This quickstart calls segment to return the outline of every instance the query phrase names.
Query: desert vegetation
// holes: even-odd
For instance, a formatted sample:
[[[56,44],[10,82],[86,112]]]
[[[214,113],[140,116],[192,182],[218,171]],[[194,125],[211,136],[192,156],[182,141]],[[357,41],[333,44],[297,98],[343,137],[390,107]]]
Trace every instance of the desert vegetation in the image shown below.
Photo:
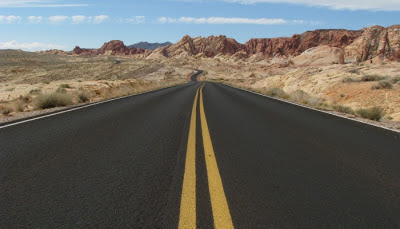
[[[157,89],[187,82],[187,77],[193,73],[193,66],[183,66],[179,62],[168,65],[159,61],[125,57],[102,56],[98,57],[88,56],[84,57],[55,55],[42,53],[32,53],[13,50],[0,50],[0,57],[2,61],[0,69],[0,120],[20,116],[22,117],[24,112],[31,112],[66,106],[72,106],[82,103],[88,103]],[[117,58],[119,62],[115,65]]]

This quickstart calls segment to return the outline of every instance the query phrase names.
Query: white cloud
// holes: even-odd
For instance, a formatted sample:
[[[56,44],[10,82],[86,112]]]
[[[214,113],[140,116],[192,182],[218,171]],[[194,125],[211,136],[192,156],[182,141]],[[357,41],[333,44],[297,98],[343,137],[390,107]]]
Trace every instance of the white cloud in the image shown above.
[[[56,15],[58,16],[52,16],[48,17],[49,22],[54,23],[60,23],[66,21],[68,18],[68,16],[60,15]]]
[[[81,7],[88,6],[88,4],[56,4],[52,3],[57,1],[56,0],[0,0],[0,8],[8,8],[27,7]]]
[[[35,51],[53,49],[65,49],[65,47],[60,45],[49,44],[37,42],[27,43],[20,43],[14,40],[12,41],[4,42],[0,42],[0,49],[21,49],[27,51]]]
[[[86,19],[86,16],[82,15],[74,15],[76,16],[72,16],[71,19],[73,24],[77,24],[84,23]]]
[[[216,17],[210,17],[206,18],[204,17],[200,18],[186,17],[175,18],[165,17],[161,17],[157,19],[159,23],[176,23],[199,24],[246,24],[269,25],[280,25],[293,23],[296,24],[302,24],[307,22],[300,20],[296,20],[292,21],[283,19],[260,18],[256,19],[246,18],[238,18]]]
[[[109,18],[109,16],[105,15],[97,15],[99,16],[94,16],[92,21],[94,24],[98,24],[103,22]]]
[[[29,23],[32,24],[38,24],[42,22],[43,18],[42,16],[29,16],[28,19]]]
[[[127,19],[123,20],[128,23],[139,24],[144,24],[146,20],[145,16],[135,16],[131,17]]]
[[[318,6],[327,7],[333,9],[339,9],[362,10],[372,10],[395,11],[400,11],[400,0],[224,0],[222,1],[233,3],[247,4],[266,3],[285,3],[298,4],[312,6]]]
[[[22,20],[22,17],[14,15],[10,15],[6,16],[4,15],[0,15],[0,23],[5,23],[9,24],[18,23]]]

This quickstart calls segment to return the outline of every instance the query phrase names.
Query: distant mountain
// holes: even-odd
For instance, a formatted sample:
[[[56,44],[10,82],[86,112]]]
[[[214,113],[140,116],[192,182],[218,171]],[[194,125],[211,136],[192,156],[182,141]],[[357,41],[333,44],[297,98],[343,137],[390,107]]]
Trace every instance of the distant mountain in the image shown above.
[[[152,43],[144,42],[141,42],[128,46],[128,48],[135,47],[137,49],[138,49],[142,48],[146,50],[149,49],[153,51],[158,48],[160,47],[164,47],[172,44],[171,42],[159,43]]]

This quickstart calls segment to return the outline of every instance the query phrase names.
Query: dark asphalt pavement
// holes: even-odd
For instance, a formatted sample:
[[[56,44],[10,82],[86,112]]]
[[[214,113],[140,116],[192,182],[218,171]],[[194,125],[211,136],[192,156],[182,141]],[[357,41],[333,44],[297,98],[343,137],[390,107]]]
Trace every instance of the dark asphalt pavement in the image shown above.
[[[187,84],[130,97],[0,129],[0,228],[176,228],[178,225],[189,128],[193,101],[201,82],[191,82]],[[236,228],[400,228],[400,134],[270,99],[217,83],[207,83],[203,89],[204,107],[216,159],[233,223]],[[197,113],[196,138],[196,180],[197,228],[213,228],[213,217],[204,154],[201,124]]]

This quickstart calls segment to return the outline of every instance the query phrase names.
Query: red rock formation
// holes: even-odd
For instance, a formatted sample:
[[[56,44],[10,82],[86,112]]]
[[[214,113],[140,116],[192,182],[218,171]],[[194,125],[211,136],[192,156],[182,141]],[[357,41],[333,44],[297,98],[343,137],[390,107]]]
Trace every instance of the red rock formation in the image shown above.
[[[271,58],[276,56],[291,57],[297,56],[309,49],[323,45],[338,48],[345,50],[345,59],[347,62],[368,60],[376,57],[397,60],[400,58],[400,24],[386,28],[375,26],[365,29],[356,31],[342,30],[321,30],[309,31],[302,34],[296,34],[291,37],[287,37],[264,39],[252,39],[244,44],[240,44],[235,40],[222,35],[218,36],[202,37],[191,38],[190,36],[186,35],[177,43],[157,49],[153,52],[149,50],[130,48],[126,47],[122,41],[115,40],[104,44],[100,49],[82,49],[77,46],[71,53],[81,55],[136,55],[141,58],[152,57],[150,58],[167,57],[202,56],[211,58],[217,55],[223,55],[244,58],[255,54],[265,58]]]
[[[103,54],[108,53],[112,55],[131,55],[136,54],[137,49],[133,47],[131,48],[126,47],[123,42],[118,40],[113,40],[111,41],[106,43],[99,49],[98,50],[98,54]]]
[[[72,54],[79,55],[96,55],[98,54],[96,49],[83,49],[78,46],[77,46],[73,49]]]
[[[245,43],[246,49],[249,54],[257,54],[262,53],[265,57],[284,56],[295,56],[299,55],[306,50],[321,45],[327,45],[332,47],[336,47],[343,48],[352,43],[356,39],[362,35],[362,31],[334,30],[318,30],[306,32],[300,35],[296,34],[289,38],[282,38],[260,39],[252,39]]]
[[[127,55],[144,54],[146,50],[141,49],[137,50],[136,49],[135,47],[128,48],[122,41],[116,40],[114,40],[103,44],[105,45],[98,49],[83,49],[78,46],[76,46],[72,52],[72,54],[81,55],[105,55],[103,54],[112,55]]]
[[[226,36],[211,36],[206,38],[200,37],[192,38],[186,34],[180,41],[176,43],[171,45],[157,50],[157,52],[167,57],[180,56],[194,56],[200,54],[206,57],[213,57],[219,54],[226,55],[232,55],[240,51],[245,51],[245,46],[239,43],[235,40],[231,38],[226,38]]]
[[[395,25],[386,28],[379,26],[375,26],[364,29],[363,30],[362,36],[361,36],[351,44],[345,48],[345,57],[347,62],[362,61],[370,60],[376,58],[392,60],[400,60],[400,25]]]

